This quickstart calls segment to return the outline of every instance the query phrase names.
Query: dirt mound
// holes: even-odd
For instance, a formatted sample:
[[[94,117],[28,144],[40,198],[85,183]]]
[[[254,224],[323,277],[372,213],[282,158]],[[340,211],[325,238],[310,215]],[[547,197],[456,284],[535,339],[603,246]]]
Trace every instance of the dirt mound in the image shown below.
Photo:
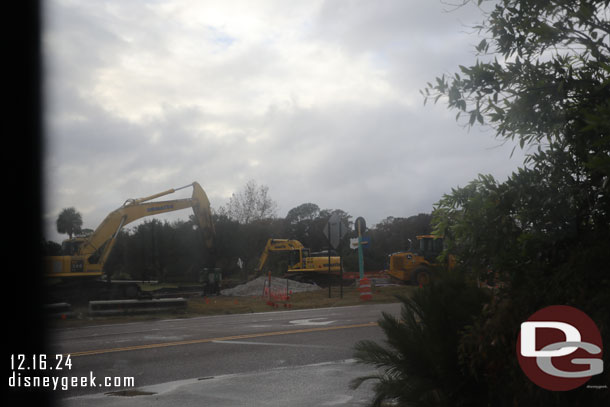
[[[261,276],[249,282],[229,289],[221,290],[221,295],[228,296],[253,296],[262,295],[264,289],[268,283],[268,277],[263,277]],[[321,289],[320,287],[314,284],[309,284],[281,278],[271,277],[271,290],[288,290],[288,292],[292,291],[294,293],[298,292],[313,291]]]

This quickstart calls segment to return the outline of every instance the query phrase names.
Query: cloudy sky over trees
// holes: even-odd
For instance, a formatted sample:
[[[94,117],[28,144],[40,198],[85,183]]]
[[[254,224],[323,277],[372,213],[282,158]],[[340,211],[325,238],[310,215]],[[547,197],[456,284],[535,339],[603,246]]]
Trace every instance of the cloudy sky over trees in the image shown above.
[[[44,2],[43,44],[45,99],[45,213],[48,239],[61,240],[54,227],[59,211],[74,206],[83,216],[83,227],[95,228],[107,214],[128,199],[145,196],[198,181],[206,191],[214,209],[222,206],[251,179],[269,188],[268,193],[277,203],[278,217],[304,202],[314,202],[322,208],[341,208],[355,217],[363,216],[371,226],[389,216],[405,217],[428,211],[450,188],[464,185],[481,173],[491,173],[501,181],[522,162],[523,153],[517,149],[511,159],[513,145],[494,138],[493,129],[466,129],[441,102],[424,104],[420,91],[437,76],[456,73],[459,64],[472,64],[476,58],[474,46],[482,39],[472,27],[483,19],[481,10],[471,5],[456,10],[441,0],[319,1],[209,1],[167,0],[145,1],[88,1],[54,0]],[[188,213],[177,214],[178,218],[187,219]]]

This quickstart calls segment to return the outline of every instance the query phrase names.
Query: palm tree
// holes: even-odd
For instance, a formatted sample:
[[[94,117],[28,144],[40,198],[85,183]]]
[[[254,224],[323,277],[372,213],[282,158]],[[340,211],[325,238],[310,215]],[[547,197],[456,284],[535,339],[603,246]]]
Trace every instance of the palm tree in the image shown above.
[[[83,221],[80,213],[73,207],[62,209],[62,211],[58,217],[56,223],[58,233],[67,233],[71,240],[74,234],[80,233],[81,228]]]
[[[404,296],[398,297],[402,304],[400,319],[384,312],[378,322],[385,334],[387,347],[370,340],[360,341],[355,346],[355,357],[358,362],[374,365],[378,369],[378,373],[355,379],[350,386],[355,389],[368,380],[375,380],[373,398],[370,406],[382,406],[384,402],[390,402],[394,405],[403,406],[415,406],[474,405],[477,394],[474,379],[460,367],[458,350],[461,332],[481,310],[487,296],[479,289],[466,283],[464,279],[452,273],[444,278],[416,291],[411,298]]]

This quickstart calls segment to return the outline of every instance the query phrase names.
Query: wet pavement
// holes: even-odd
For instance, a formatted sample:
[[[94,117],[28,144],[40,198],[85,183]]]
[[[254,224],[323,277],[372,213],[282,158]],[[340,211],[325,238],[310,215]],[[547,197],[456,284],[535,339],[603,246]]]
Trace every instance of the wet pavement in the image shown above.
[[[339,361],[272,369],[265,371],[196,378],[154,385],[116,392],[94,394],[62,399],[60,406],[71,407],[83,406],[94,407],[122,406],[126,407],[169,406],[193,407],[210,406],[220,407],[257,406],[307,407],[312,406],[365,406],[372,396],[372,382],[366,382],[356,390],[350,389],[349,384],[351,380],[374,372],[371,366],[358,364],[353,360]]]

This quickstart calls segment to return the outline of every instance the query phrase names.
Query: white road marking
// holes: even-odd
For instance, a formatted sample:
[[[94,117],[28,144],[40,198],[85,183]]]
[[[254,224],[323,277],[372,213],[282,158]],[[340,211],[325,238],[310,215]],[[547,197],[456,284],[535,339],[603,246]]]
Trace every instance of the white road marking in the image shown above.
[[[225,344],[249,345],[275,346],[290,347],[315,348],[319,348],[328,349],[333,347],[328,346],[316,345],[299,344],[283,343],[271,343],[265,342],[243,341],[224,341],[212,341],[212,343]]]
[[[335,400],[329,401],[322,404],[322,406],[333,406],[337,405],[341,406],[343,405],[347,405],[348,402],[352,401],[353,397],[350,395],[343,395],[341,396],[335,396]]]
[[[309,319],[302,319],[289,321],[290,324],[292,324],[300,326],[315,326],[328,325],[333,323],[337,321],[321,321],[319,320],[324,320],[327,318],[311,318]]]

